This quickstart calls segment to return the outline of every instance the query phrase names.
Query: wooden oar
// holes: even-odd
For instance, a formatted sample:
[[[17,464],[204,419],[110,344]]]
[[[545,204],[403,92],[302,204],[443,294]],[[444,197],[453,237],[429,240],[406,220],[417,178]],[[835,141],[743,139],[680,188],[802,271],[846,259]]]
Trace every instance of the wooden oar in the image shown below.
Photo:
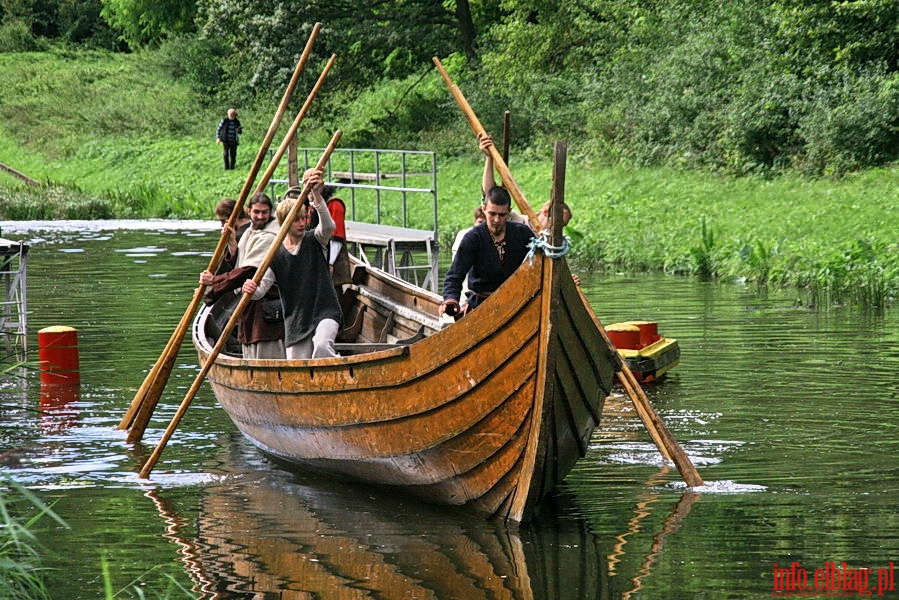
[[[139,475],[142,478],[148,478],[164,448],[199,389],[218,355],[229,340],[230,335],[242,313],[251,300],[252,294],[244,293],[222,331],[216,344],[203,364],[201,369],[156,447],[144,465]],[[301,207],[311,191],[312,184],[307,182],[304,186],[301,194],[280,227],[279,232],[257,269],[252,281],[258,284],[266,272],[297,216]],[[324,171],[331,154],[339,141],[343,131],[337,130],[314,168]]]
[[[250,191],[292,97],[300,76],[306,65],[311,54],[313,44],[322,26],[321,23],[316,23],[293,73],[239,195],[233,211],[224,227],[217,246],[209,263],[208,271],[216,271],[223,258],[230,237],[229,232],[236,225]],[[201,286],[195,292],[192,300],[153,367],[147,375],[118,426],[119,430],[132,428],[139,411],[146,401],[153,405],[148,409],[151,415],[170,375],[192,317],[203,296],[205,286]],[[142,435],[142,431],[136,437],[138,441]]]
[[[617,374],[654,442],[664,457],[674,462],[685,482],[692,487],[704,485],[702,479],[683,450],[666,427],[646,396],[633,374],[623,360],[619,359],[620,369]],[[491,154],[496,168],[500,174],[504,185],[509,191],[522,213],[526,213],[534,229],[538,228],[536,215],[509,171],[501,154],[492,145]],[[434,56],[433,60],[476,136],[486,133],[461,91],[452,81],[438,58]],[[597,327],[610,348],[615,349],[602,324],[591,308],[590,312]],[[586,307],[590,306],[580,287],[576,286]]]
[[[293,140],[297,130],[311,106],[313,100],[322,86],[327,75],[336,60],[336,56],[332,55],[302,107],[287,132],[264,174],[260,179],[256,189],[256,194],[264,191],[286,150]],[[130,429],[127,441],[132,444],[140,441],[145,431],[154,410],[162,393],[163,381],[161,385],[155,383],[151,390],[154,394],[149,396],[141,405]],[[202,284],[195,293],[194,300],[198,304],[202,296]],[[186,334],[187,328],[190,320],[178,326],[183,326],[182,339]],[[169,372],[174,361],[174,356],[168,366]]]
[[[502,155],[507,167],[509,163],[510,139],[511,135],[510,110],[504,111],[503,130],[503,136]]]
[[[673,462],[679,471],[683,480],[691,487],[703,486],[704,482],[687,455],[665,424],[655,409],[626,363],[618,354],[602,323],[591,308],[590,313],[597,328],[610,348],[614,350],[619,364],[617,376],[634,406],[641,420],[663,457]],[[577,289],[586,307],[590,307],[582,289],[577,285]]]
[[[491,145],[491,156],[494,161],[494,166],[499,173],[504,186],[509,192],[521,212],[527,216],[533,228],[538,230],[539,226],[536,214],[523,194],[521,190],[508,168],[500,151],[496,149],[495,145]],[[438,58],[434,56],[433,60],[447,85],[469,123],[476,136],[487,134],[485,130],[459,88],[451,80],[447,72]]]

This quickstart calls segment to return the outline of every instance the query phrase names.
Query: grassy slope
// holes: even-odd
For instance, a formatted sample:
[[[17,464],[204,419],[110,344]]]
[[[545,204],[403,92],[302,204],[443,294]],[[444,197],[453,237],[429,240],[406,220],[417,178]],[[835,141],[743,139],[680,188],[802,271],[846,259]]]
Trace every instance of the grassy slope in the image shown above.
[[[899,194],[895,185],[897,168],[873,170],[840,180],[808,180],[787,176],[772,180],[727,178],[704,173],[580,164],[571,159],[568,166],[566,197],[575,214],[570,228],[582,266],[695,272],[703,261],[720,274],[842,290],[868,285],[894,296],[899,290],[899,263],[894,223],[899,222]],[[75,57],[65,54],[0,55],[0,83],[7,92],[0,104],[0,160],[39,180],[59,182],[113,199],[115,216],[207,217],[218,197],[238,194],[275,106],[241,110],[245,130],[238,171],[223,172],[219,148],[212,140],[221,109],[205,109],[185,86],[167,77],[147,55],[79,54]],[[480,157],[473,138],[469,157],[438,160],[442,242],[447,243],[455,230],[469,224],[472,207],[479,201]],[[511,169],[533,207],[538,208],[550,194],[551,160],[520,162],[513,157]],[[300,129],[301,145],[322,146],[322,136],[305,123]],[[0,184],[7,186],[14,182],[0,173]]]

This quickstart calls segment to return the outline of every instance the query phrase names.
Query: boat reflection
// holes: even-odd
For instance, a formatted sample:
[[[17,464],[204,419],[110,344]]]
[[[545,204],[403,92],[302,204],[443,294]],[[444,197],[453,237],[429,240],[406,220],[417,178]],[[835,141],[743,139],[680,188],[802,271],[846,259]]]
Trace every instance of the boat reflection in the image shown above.
[[[605,561],[595,538],[581,519],[568,516],[544,519],[517,532],[503,524],[395,498],[378,497],[374,491],[327,482],[291,480],[282,476],[267,476],[206,489],[208,495],[203,499],[196,543],[187,545],[176,539],[183,561],[203,598],[462,598],[561,599],[604,598]],[[184,526],[166,517],[175,532]],[[154,496],[157,506],[164,512],[164,503]]]

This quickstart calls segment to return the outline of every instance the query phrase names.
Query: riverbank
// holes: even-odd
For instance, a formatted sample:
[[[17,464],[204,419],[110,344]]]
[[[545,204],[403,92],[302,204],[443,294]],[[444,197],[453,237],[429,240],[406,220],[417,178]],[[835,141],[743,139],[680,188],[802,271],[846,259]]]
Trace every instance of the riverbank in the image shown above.
[[[787,174],[771,178],[727,176],[668,168],[634,168],[589,162],[586,148],[569,147],[566,196],[575,217],[567,229],[573,241],[573,257],[579,269],[665,272],[707,277],[741,278],[759,285],[795,286],[807,291],[808,301],[820,305],[846,302],[880,308],[899,296],[899,255],[894,224],[899,216],[899,193],[895,187],[899,165],[866,171],[838,179],[809,179]],[[30,186],[0,170],[0,220],[103,219],[208,219],[220,197],[237,196],[272,116],[273,106],[248,107],[239,113],[244,127],[236,171],[224,171],[213,129],[221,116],[149,56],[83,52],[74,62],[49,52],[0,56],[0,83],[11,92],[0,128],[0,161],[44,185]],[[481,156],[469,131],[449,145],[469,149],[460,157],[443,150],[437,152],[440,244],[448,248],[456,231],[470,225],[472,208],[480,200]],[[550,195],[552,165],[549,147],[524,152],[513,147],[510,168],[533,207],[539,207]],[[330,139],[332,126],[310,117],[298,129],[300,147],[321,147]],[[430,228],[429,220],[410,225]]]
[[[786,176],[773,179],[739,178],[655,168],[634,169],[596,165],[570,160],[567,168],[566,198],[575,216],[567,230],[573,242],[573,257],[579,268],[595,270],[659,271],[704,277],[741,278],[759,285],[795,286],[808,292],[808,301],[818,304],[851,303],[869,307],[883,307],[899,294],[899,254],[894,224],[899,220],[899,197],[895,185],[899,169],[877,169],[836,180],[813,180]],[[67,162],[68,172],[75,173],[79,167],[92,176],[78,185],[26,186],[4,179],[0,192],[0,220],[83,218],[206,218],[219,197],[238,194],[247,172],[219,172],[217,149],[207,149],[201,159],[197,150],[190,161],[136,171],[116,161]],[[440,240],[447,248],[456,230],[469,225],[472,207],[478,202],[481,162],[473,150],[472,157],[440,161],[438,175]],[[513,174],[532,206],[538,207],[550,196],[551,160],[510,161]],[[165,181],[178,177],[194,181],[190,196],[167,190]],[[47,181],[50,170],[35,174]],[[191,175],[181,170],[186,165],[192,169]],[[166,155],[155,158],[165,163]]]

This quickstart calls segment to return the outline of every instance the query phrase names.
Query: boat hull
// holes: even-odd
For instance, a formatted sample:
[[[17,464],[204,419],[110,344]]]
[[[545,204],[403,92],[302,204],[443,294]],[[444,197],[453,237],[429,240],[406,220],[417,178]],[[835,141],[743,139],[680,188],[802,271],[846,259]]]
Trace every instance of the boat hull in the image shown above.
[[[376,351],[318,360],[250,360],[219,354],[207,375],[215,396],[241,432],[261,450],[286,463],[340,477],[399,488],[437,504],[460,505],[512,521],[525,521],[586,451],[593,429],[599,425],[603,402],[612,387],[617,355],[604,341],[592,310],[572,281],[565,261],[538,256],[527,262],[492,296],[459,322],[441,330],[436,324],[438,297],[369,267],[357,266],[356,294],[347,322],[370,321],[358,328],[355,344],[375,346]],[[213,342],[205,337],[202,312],[194,329],[194,342],[202,362],[208,358]],[[417,327],[418,341],[404,344],[401,338]]]

